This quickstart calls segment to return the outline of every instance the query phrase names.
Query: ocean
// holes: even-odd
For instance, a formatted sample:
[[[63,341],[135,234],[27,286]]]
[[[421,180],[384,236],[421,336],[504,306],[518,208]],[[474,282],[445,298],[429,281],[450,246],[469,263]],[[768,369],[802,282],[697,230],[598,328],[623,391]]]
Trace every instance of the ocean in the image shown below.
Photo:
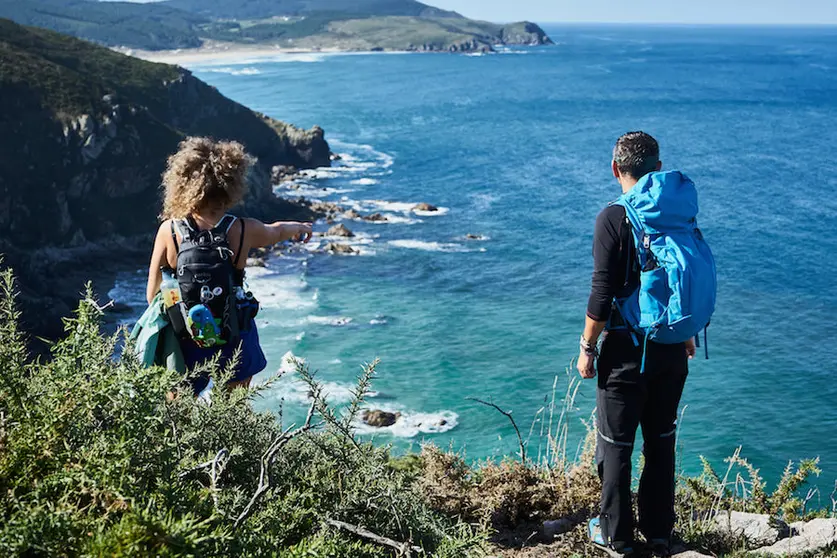
[[[315,252],[326,239],[270,260],[267,268],[250,270],[250,283],[264,306],[258,323],[270,366],[258,381],[278,372],[289,353],[307,360],[335,404],[345,403],[362,363],[381,358],[369,407],[403,413],[395,428],[360,431],[400,453],[430,442],[462,452],[469,460],[498,459],[517,452],[517,438],[505,416],[469,398],[481,398],[513,413],[533,457],[544,452],[549,405],[554,393],[559,407],[567,389],[569,363],[576,354],[590,283],[592,229],[597,212],[620,193],[610,173],[611,146],[621,133],[641,128],[659,138],[665,169],[681,169],[698,183],[701,205],[700,224],[716,255],[719,277],[718,309],[709,331],[709,360],[694,360],[685,392],[679,440],[684,472],[699,473],[702,454],[719,468],[737,446],[774,483],[789,460],[820,456],[824,504],[837,476],[837,445],[832,442],[837,421],[837,327],[832,323],[837,305],[837,164],[837,28],[634,26],[546,26],[557,46],[503,49],[498,55],[313,54],[199,63],[189,69],[229,97],[261,112],[303,126],[322,125],[334,151],[343,157],[333,168],[313,171],[276,194],[324,199],[365,213],[382,212],[387,222],[343,221],[358,236],[351,241],[359,256],[330,256]],[[255,403],[261,410],[284,408],[286,420],[303,416],[307,390],[289,373]],[[574,454],[595,405],[595,383],[582,383],[567,416],[570,455]],[[142,304],[142,272],[121,277],[114,294]],[[419,201],[437,205],[441,211],[417,214],[411,210]]]

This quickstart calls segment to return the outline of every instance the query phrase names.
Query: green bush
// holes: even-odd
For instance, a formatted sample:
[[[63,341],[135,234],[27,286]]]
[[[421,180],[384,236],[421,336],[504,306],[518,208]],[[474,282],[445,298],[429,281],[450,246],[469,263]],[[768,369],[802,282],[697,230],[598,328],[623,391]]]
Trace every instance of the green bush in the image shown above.
[[[286,427],[272,414],[253,412],[250,402],[261,390],[212,390],[211,403],[193,398],[180,375],[161,368],[143,369],[132,357],[116,358],[125,335],[103,336],[99,328],[101,311],[89,290],[73,318],[66,321],[66,337],[52,347],[50,360],[29,361],[15,303],[15,285],[10,271],[0,274],[0,490],[0,556],[183,556],[381,557],[394,555],[394,549],[340,527],[341,522],[360,527],[391,542],[424,549],[426,555],[442,557],[482,555],[486,533],[433,510],[414,486],[415,475],[392,466],[389,451],[355,439],[350,426],[374,372],[374,364],[366,368],[358,388],[356,401],[345,413],[336,412],[320,396],[319,383],[303,365],[298,372],[309,383],[314,400],[307,424]]]

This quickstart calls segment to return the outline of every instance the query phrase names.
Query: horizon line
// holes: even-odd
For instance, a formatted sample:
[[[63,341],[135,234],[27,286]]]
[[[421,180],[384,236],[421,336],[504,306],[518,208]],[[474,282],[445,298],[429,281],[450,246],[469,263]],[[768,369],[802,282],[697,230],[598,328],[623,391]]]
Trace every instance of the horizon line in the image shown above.
[[[540,25],[601,25],[624,26],[670,26],[693,27],[769,27],[780,28],[803,27],[816,27],[820,28],[837,27],[837,22],[824,23],[818,22],[795,22],[789,23],[767,22],[696,22],[674,21],[651,21],[647,22],[637,21],[552,21],[525,19],[521,21],[531,22]],[[499,24],[508,24],[520,22],[521,20],[515,21],[493,22]]]

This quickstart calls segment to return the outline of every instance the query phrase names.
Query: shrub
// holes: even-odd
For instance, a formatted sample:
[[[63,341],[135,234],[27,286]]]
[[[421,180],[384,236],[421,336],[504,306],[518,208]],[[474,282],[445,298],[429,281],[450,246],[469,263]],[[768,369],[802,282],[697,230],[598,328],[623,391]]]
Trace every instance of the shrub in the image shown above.
[[[306,424],[284,427],[273,414],[253,412],[250,402],[263,388],[230,391],[213,387],[211,403],[193,398],[180,375],[161,368],[142,368],[132,357],[116,358],[125,332],[108,337],[99,332],[101,312],[89,288],[74,317],[66,321],[66,337],[52,346],[50,360],[29,362],[24,339],[19,328],[13,276],[7,270],[0,275],[0,487],[0,556],[329,556],[383,557],[393,555],[394,550],[342,526],[358,526],[393,543],[423,548],[428,555],[443,557],[481,555],[486,532],[434,510],[416,489],[414,475],[391,465],[389,450],[356,440],[351,429],[351,414],[358,411],[375,368],[367,366],[348,414],[337,413],[322,399],[316,378],[301,364],[299,374],[309,383],[314,401]]]

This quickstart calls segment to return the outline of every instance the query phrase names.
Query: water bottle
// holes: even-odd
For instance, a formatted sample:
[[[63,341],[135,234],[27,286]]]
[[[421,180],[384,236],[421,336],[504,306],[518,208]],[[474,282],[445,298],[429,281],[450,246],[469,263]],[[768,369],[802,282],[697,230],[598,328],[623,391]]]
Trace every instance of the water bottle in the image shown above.
[[[172,270],[166,268],[162,268],[162,276],[161,291],[164,304],[166,309],[170,308],[182,301],[182,298],[178,282]]]

